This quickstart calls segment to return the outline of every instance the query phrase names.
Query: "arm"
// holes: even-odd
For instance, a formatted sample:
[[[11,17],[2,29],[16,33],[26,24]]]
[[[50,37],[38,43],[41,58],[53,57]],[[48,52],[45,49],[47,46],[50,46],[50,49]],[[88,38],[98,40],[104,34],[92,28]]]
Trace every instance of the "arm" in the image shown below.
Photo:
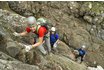
[[[84,55],[82,59],[84,60],[86,55]]]
[[[20,36],[26,36],[27,34],[31,32],[31,31],[30,27],[28,27],[25,29],[27,30],[21,33],[20,34],[19,32]]]
[[[20,34],[20,36],[25,36],[29,33],[26,31],[18,34]]]
[[[59,42],[59,38],[58,40],[54,43],[58,43]]]
[[[59,35],[57,34],[55,35],[56,41],[55,43],[58,43],[59,41]]]
[[[87,52],[85,52],[85,56],[84,54],[83,58],[84,60],[87,54]]]
[[[27,30],[21,33],[14,32],[13,35],[18,36],[25,36],[31,31],[30,27],[28,27],[25,29]]]
[[[33,48],[38,46],[42,44],[43,42],[43,37],[39,37],[39,42],[38,42],[31,46],[33,47]]]

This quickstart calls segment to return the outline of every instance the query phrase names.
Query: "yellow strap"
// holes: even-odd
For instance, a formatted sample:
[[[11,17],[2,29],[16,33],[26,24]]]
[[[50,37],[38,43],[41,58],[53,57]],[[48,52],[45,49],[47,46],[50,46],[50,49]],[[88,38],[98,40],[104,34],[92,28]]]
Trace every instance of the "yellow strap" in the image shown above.
[[[36,33],[38,33],[38,31],[41,26],[42,25],[38,25],[36,28]]]

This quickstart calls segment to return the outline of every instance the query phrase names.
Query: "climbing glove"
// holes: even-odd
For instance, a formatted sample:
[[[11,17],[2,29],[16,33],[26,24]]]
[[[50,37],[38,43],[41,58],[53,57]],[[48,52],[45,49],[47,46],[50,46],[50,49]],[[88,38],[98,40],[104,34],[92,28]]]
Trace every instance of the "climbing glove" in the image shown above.
[[[57,47],[57,43],[54,43],[53,47],[56,48]]]
[[[26,44],[25,49],[27,53],[31,48],[32,50],[32,45],[27,45]]]
[[[13,35],[16,36],[20,36],[20,34],[16,32],[14,32]]]

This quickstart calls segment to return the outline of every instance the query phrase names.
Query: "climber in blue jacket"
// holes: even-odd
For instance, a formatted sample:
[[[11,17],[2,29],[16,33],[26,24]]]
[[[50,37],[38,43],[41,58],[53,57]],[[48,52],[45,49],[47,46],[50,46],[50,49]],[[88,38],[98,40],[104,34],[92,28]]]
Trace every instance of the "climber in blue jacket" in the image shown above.
[[[79,63],[83,62],[86,54],[86,49],[85,51],[86,46],[84,44],[82,47],[74,51],[76,53],[75,56],[76,59],[80,57],[81,57],[81,62]]]
[[[52,27],[50,33],[50,41],[51,47],[52,49],[56,49],[59,39],[59,36],[56,32],[56,28],[54,27]]]

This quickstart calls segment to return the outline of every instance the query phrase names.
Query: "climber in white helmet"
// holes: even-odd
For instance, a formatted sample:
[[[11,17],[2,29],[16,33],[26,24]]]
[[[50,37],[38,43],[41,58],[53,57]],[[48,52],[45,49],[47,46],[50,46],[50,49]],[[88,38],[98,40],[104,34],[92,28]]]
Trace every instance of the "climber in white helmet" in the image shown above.
[[[48,37],[47,39],[45,38],[44,40],[44,38],[45,36],[49,36],[49,31],[47,29],[45,26],[42,26],[38,25],[34,16],[31,16],[27,18],[27,21],[29,25],[26,29],[25,32],[20,33],[14,32],[13,34],[16,36],[24,36],[30,33],[31,32],[36,34],[36,37],[34,37],[34,43],[31,45],[26,46],[26,48],[25,48],[27,52],[31,49],[37,47],[38,47],[38,48],[45,56],[47,53],[47,52],[43,46],[43,42],[45,39],[45,42],[48,48],[49,48],[48,52],[49,51],[51,46],[50,45],[50,38]],[[43,21],[45,19],[43,19],[42,18],[41,23],[42,21],[44,22],[42,23],[46,23]]]
[[[36,24],[36,20],[35,17],[31,16],[27,18],[28,23],[31,24]]]
[[[75,57],[77,61],[77,58],[81,57],[79,58],[81,58],[80,63],[82,63],[84,61],[86,53],[86,46],[84,45],[82,45],[81,48],[79,48],[75,50],[74,51]]]
[[[84,45],[82,45],[81,48],[85,49],[87,47]]]
[[[56,28],[54,27],[52,27],[50,33],[50,41],[51,47],[53,51],[56,51],[57,45],[59,41],[59,36],[57,32],[56,33]]]

